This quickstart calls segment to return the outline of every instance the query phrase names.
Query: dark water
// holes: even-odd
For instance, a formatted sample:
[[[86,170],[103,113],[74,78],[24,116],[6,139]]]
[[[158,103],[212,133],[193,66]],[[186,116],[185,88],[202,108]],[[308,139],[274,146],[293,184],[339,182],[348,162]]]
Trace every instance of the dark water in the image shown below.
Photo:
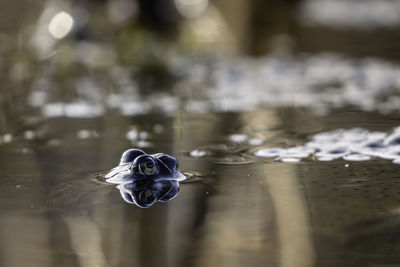
[[[273,146],[288,146],[305,143],[314,133],[340,128],[361,127],[372,130],[389,131],[398,124],[398,117],[339,109],[325,116],[316,116],[305,110],[284,108],[278,109],[259,109],[252,112],[204,114],[179,113],[175,117],[152,114],[134,117],[106,116],[96,119],[77,119],[65,118],[49,119],[43,123],[29,125],[36,137],[17,130],[11,142],[0,145],[1,169],[0,182],[1,235],[0,256],[2,266],[227,266],[314,266],[394,266],[400,263],[399,229],[400,219],[400,171],[398,166],[386,160],[377,159],[361,162],[347,162],[341,159],[328,162],[319,162],[309,158],[298,163],[285,163],[255,158],[252,152],[255,146],[229,141],[231,134],[242,134],[263,139],[265,144]],[[124,202],[115,186],[105,183],[102,175],[118,163],[121,152],[136,145],[124,137],[133,125],[147,132],[146,139],[150,146],[144,149],[150,153],[162,151],[178,158],[182,170],[193,175],[181,184],[179,196],[166,203],[158,203],[145,210]],[[214,151],[203,157],[190,157],[188,152],[196,149]],[[82,134],[81,129],[87,129],[90,134]]]
[[[296,162],[282,162],[277,158],[258,157],[256,152],[266,148],[286,148],[303,146],[317,134],[342,129],[364,128],[369,133],[400,134],[400,78],[399,51],[400,5],[395,1],[378,0],[360,1],[331,0],[233,1],[182,0],[0,1],[0,267],[44,267],[207,266],[211,267],[260,266],[304,267],[317,266],[400,266],[400,164],[399,136],[392,139],[393,150],[364,161],[327,160],[326,155],[319,156],[316,151]],[[131,147],[141,148],[150,154],[161,152],[175,156],[188,179],[180,183],[180,192],[173,200],[144,209],[124,202],[115,184],[106,183],[104,175],[118,163],[122,152]]]

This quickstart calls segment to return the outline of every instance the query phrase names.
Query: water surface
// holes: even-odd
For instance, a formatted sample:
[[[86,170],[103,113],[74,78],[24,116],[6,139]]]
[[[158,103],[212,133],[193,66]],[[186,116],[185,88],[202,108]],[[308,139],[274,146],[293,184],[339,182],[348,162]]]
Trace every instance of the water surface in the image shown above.
[[[381,141],[392,149],[389,153],[352,155],[358,134],[364,131],[390,135],[400,123],[399,15],[399,5],[393,1],[374,0],[364,1],[321,0],[277,1],[206,1],[164,0],[161,10],[158,1],[138,0],[86,1],[20,1],[0,3],[0,190],[0,266],[10,267],[33,266],[43,267],[176,266],[283,266],[400,266],[400,199],[399,142]],[[134,146],[150,153],[162,152],[175,156],[188,179],[180,183],[180,193],[172,200],[144,209],[124,202],[116,185],[105,182],[104,175],[118,163],[122,152]],[[311,150],[293,150],[321,137],[331,146],[332,131],[354,132],[349,146],[322,150],[319,143]],[[268,158],[271,147],[285,153]]]
[[[178,113],[175,117],[155,113],[128,118],[117,114],[92,119],[66,118],[49,119],[40,123],[23,124],[13,132],[11,140],[4,138],[0,147],[1,165],[0,201],[2,241],[0,246],[1,264],[5,266],[157,266],[240,266],[245,263],[257,266],[343,266],[366,266],[400,264],[398,234],[400,195],[400,167],[387,160],[376,158],[360,162],[351,162],[340,159],[322,163],[311,157],[296,163],[286,163],[254,156],[253,151],[259,147],[287,147],[304,144],[316,133],[342,128],[362,127],[371,131],[390,132],[398,123],[397,115],[392,116],[341,109],[324,116],[316,115],[304,109],[280,108],[238,113]],[[193,175],[182,183],[177,197],[167,203],[158,203],[145,210],[124,202],[115,186],[105,183],[103,175],[118,162],[122,150],[144,144],[147,153],[163,152],[173,155],[179,160],[182,170]],[[147,133],[132,139],[131,130]],[[248,144],[247,139],[263,140],[256,145]],[[190,151],[197,150],[206,152],[192,155]]]

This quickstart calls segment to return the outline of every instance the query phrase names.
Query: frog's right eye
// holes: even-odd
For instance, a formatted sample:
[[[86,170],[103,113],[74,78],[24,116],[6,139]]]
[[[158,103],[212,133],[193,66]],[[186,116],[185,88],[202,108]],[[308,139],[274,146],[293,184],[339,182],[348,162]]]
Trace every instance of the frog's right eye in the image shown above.
[[[139,156],[146,154],[145,152],[139,149],[129,149],[124,152],[121,157],[120,164],[123,164],[132,162]]]
[[[154,159],[152,157],[149,156],[141,158],[140,164],[138,166],[140,172],[145,175],[153,175],[157,174],[158,170],[158,166]]]
[[[137,157],[133,163],[132,162],[131,170],[134,175],[139,176],[146,176],[157,175],[159,172],[159,168],[157,162],[151,156],[147,155],[144,155]]]

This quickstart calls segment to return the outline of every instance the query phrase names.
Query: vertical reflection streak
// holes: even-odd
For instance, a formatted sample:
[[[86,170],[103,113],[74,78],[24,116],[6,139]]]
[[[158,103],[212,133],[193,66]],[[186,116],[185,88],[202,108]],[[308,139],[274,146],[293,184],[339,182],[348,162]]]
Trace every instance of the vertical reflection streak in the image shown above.
[[[46,267],[51,266],[51,256],[48,249],[49,245],[49,225],[47,221],[39,217],[14,214],[7,214],[1,218],[1,224],[2,228],[0,232],[3,241],[0,245],[0,248],[2,256],[1,263],[8,267],[25,266],[41,266]]]
[[[208,208],[205,218],[204,224],[200,230],[201,235],[195,256],[193,260],[196,264],[193,266],[228,266],[230,267],[241,266],[245,263],[254,266],[277,266],[277,249],[276,227],[271,199],[269,195],[265,193],[260,179],[255,176],[250,176],[250,178],[242,172],[242,166],[232,166],[219,166],[217,173],[226,173],[227,176],[218,177],[207,203]]]
[[[266,178],[268,185],[269,192],[274,203],[278,228],[278,234],[280,246],[280,261],[282,267],[287,267],[291,266],[304,267],[313,266],[314,260],[314,251],[311,234],[309,219],[304,200],[300,194],[298,185],[295,179],[296,178],[292,167],[279,165],[271,165],[266,168]],[[268,173],[279,174],[279,177],[268,175]]]
[[[103,251],[101,245],[101,237],[99,229],[89,217],[84,215],[71,215],[63,217],[68,226],[71,240],[71,247],[75,252],[79,259],[80,267],[100,267],[107,266]]]

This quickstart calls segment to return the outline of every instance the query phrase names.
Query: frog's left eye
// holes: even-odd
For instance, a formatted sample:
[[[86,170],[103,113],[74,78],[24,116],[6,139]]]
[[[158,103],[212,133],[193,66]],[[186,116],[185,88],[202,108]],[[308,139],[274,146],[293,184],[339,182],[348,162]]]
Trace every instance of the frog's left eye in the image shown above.
[[[169,174],[172,174],[179,170],[179,166],[178,162],[175,158],[168,155],[162,154],[160,155],[158,155],[157,158],[161,163],[167,170]]]
[[[155,160],[150,156],[146,155],[142,155],[144,156],[139,156],[134,162],[132,168],[133,171],[143,175],[152,175],[157,174],[159,169],[157,164]]]
[[[146,154],[145,152],[139,149],[128,149],[122,154],[120,162],[120,165],[123,164],[132,162],[139,156]]]

